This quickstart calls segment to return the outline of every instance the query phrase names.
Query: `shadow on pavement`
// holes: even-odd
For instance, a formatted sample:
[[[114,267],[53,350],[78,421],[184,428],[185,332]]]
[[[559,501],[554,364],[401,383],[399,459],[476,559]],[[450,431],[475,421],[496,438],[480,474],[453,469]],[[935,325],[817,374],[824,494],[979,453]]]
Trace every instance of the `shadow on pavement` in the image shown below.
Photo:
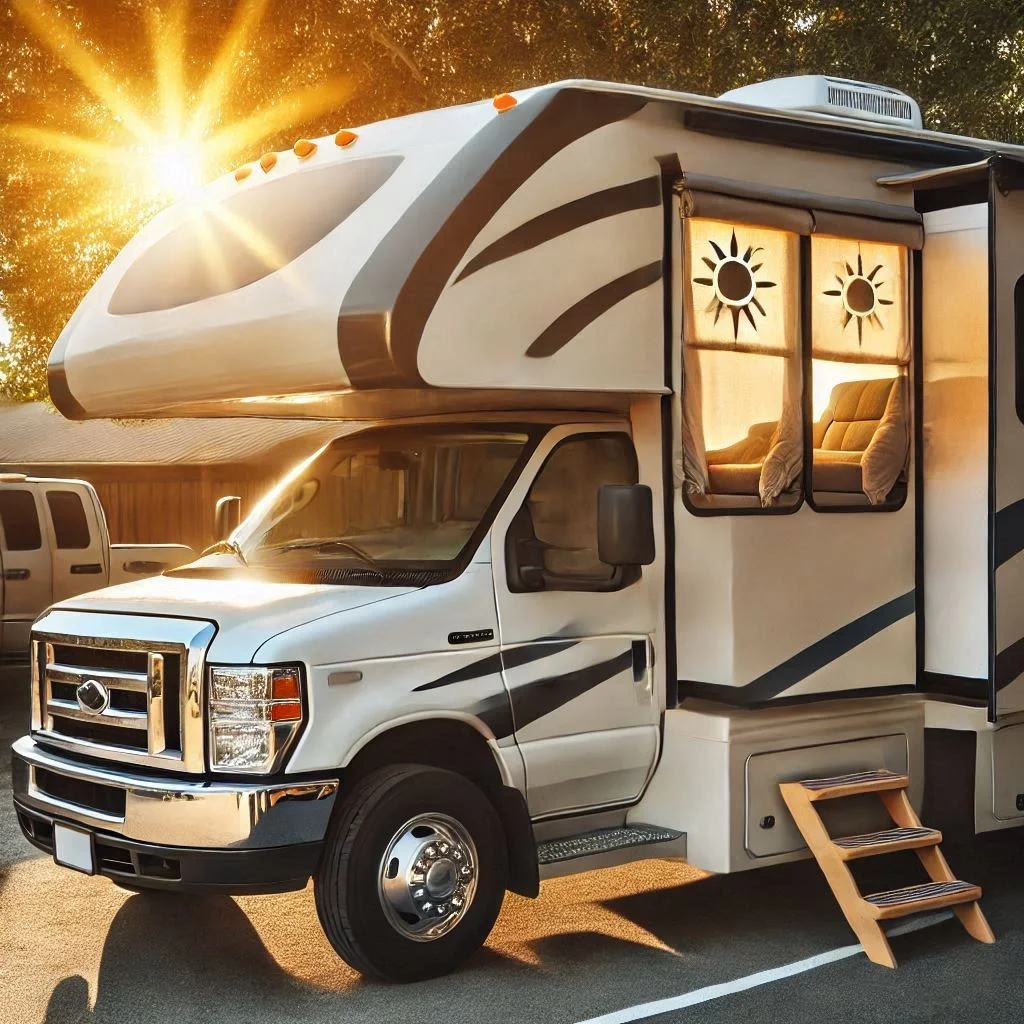
[[[275,962],[245,914],[231,898],[218,896],[184,898],[180,895],[155,893],[138,894],[127,900],[112,921],[102,952],[94,1007],[90,1013],[88,983],[80,976],[65,977],[53,989],[44,1018],[45,1024],[72,1024],[162,1020],[166,1015],[177,1020],[206,1020],[214,1007],[219,1020],[221,1007],[238,1009],[239,1019],[251,1020],[253,1007],[261,1006],[268,1020],[277,1020],[291,1008],[298,986]]]

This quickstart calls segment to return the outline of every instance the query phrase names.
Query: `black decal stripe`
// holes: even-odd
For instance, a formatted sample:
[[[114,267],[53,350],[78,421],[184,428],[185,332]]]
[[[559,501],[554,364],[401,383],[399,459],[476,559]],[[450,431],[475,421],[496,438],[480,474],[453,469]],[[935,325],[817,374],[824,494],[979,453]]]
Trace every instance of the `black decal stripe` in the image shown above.
[[[443,289],[474,238],[509,197],[552,156],[571,143],[601,127],[625,119],[646,106],[644,97],[567,88],[542,90],[494,118],[474,135],[409,207],[363,265],[344,297],[338,320],[338,349],[351,384],[358,388],[423,385],[417,366],[418,345],[425,323]]]
[[[514,730],[512,712],[508,694],[503,688],[502,691],[484,699],[469,709],[471,714],[484,723],[491,731],[496,739],[503,739],[513,734]]]
[[[512,668],[527,664],[561,652],[576,645],[577,640],[554,642],[539,642],[516,647],[501,653],[494,653],[451,672],[435,680],[415,687],[413,692],[421,692],[475,679],[498,673],[504,668]]]
[[[911,591],[884,604],[834,631],[744,686],[732,687],[726,685],[699,683],[687,686],[687,693],[713,698],[720,697],[730,703],[755,704],[768,701],[789,689],[915,611],[915,592]]]
[[[516,730],[520,730],[609,679],[633,667],[633,654],[630,648],[614,658],[567,673],[530,682],[511,688],[512,711]]]
[[[413,692],[422,692],[491,675],[501,671],[501,654],[494,653],[451,672],[430,682],[422,684],[414,688]]]
[[[456,279],[456,283],[485,267],[519,254],[588,224],[626,212],[658,206],[661,202],[660,178],[650,177],[621,185],[613,186],[569,202],[537,216],[509,232],[489,245],[470,261]]]
[[[571,307],[548,326],[528,348],[525,355],[534,358],[544,358],[554,355],[594,321],[627,297],[661,280],[662,263],[660,259],[645,266],[632,271],[596,289]]]
[[[1000,510],[995,516],[995,531],[994,546],[995,566],[997,567],[1024,550],[1024,500],[1020,500]]]
[[[503,665],[506,670],[534,662],[548,656],[570,649],[578,644],[578,639],[552,642],[540,642],[507,649],[502,654]]]
[[[996,655],[995,662],[995,687],[997,691],[1004,689],[1019,678],[1024,672],[1024,637],[1012,643]]]

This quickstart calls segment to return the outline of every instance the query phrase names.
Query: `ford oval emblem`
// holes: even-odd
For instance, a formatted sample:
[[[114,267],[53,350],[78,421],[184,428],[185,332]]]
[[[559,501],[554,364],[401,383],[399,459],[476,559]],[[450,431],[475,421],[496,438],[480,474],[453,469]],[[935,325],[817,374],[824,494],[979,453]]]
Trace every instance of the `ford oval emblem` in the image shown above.
[[[79,706],[84,712],[95,715],[100,715],[109,706],[110,698],[109,692],[106,687],[95,679],[88,679],[76,688],[76,698]]]

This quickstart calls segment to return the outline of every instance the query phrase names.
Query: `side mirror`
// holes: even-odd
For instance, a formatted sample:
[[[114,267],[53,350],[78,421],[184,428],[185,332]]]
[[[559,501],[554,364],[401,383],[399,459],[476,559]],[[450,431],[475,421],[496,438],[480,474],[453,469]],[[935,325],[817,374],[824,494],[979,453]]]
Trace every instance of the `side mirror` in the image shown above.
[[[214,538],[218,541],[226,540],[237,527],[241,520],[241,496],[223,496],[217,500],[215,507]]]
[[[598,554],[601,561],[612,566],[638,566],[651,564],[655,558],[655,547],[652,491],[647,485],[615,485],[603,485],[598,492]]]

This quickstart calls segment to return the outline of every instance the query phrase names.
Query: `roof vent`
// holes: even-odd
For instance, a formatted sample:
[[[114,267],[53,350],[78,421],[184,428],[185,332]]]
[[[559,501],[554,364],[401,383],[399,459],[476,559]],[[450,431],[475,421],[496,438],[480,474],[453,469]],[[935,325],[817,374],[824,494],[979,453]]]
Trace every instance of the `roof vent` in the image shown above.
[[[806,110],[851,118],[899,125],[917,129],[923,127],[919,105],[913,99],[900,91],[889,87],[820,75],[806,75],[771,80],[731,90],[719,98],[734,102],[780,109]]]

